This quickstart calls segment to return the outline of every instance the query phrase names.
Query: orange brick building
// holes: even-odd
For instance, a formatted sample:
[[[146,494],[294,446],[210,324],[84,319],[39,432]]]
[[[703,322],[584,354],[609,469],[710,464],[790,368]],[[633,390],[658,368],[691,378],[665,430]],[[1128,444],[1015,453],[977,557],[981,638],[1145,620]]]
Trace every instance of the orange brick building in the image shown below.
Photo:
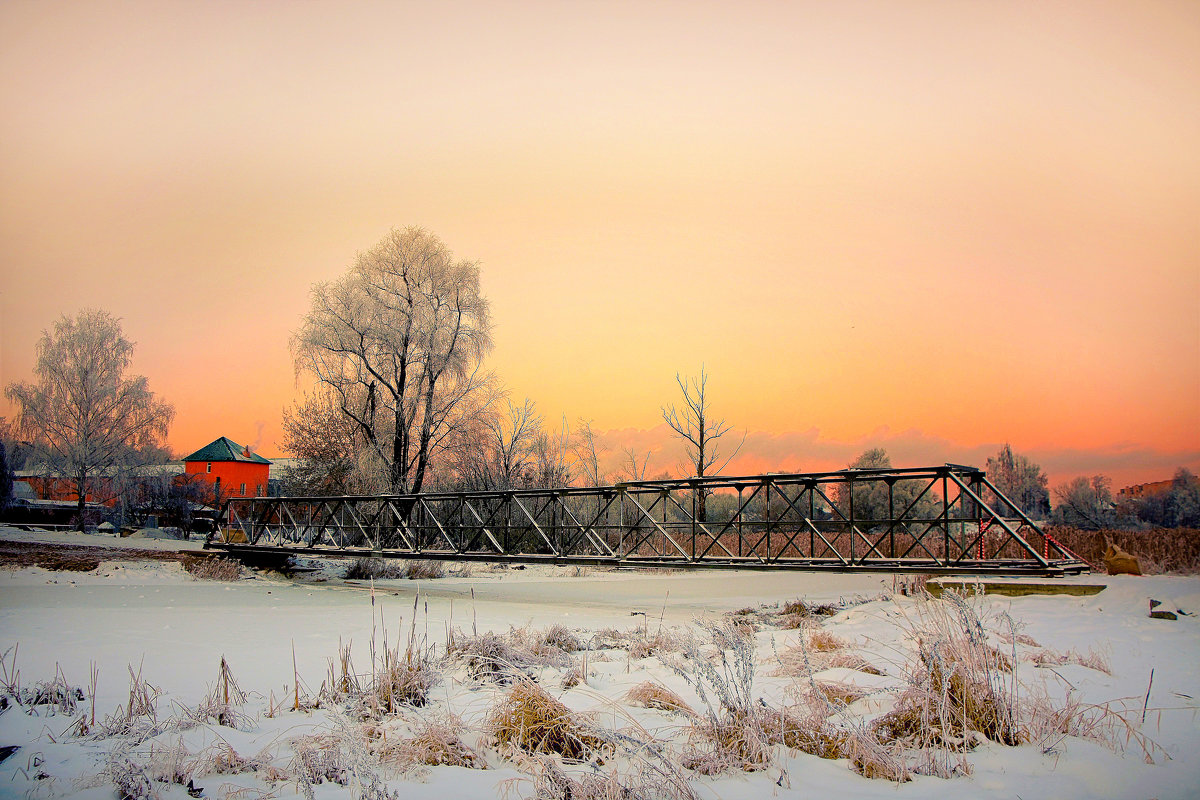
[[[266,495],[267,491],[270,461],[251,452],[250,448],[239,445],[226,437],[222,437],[184,458],[185,473],[190,476],[196,476],[213,485],[222,500],[231,497],[250,497]]]

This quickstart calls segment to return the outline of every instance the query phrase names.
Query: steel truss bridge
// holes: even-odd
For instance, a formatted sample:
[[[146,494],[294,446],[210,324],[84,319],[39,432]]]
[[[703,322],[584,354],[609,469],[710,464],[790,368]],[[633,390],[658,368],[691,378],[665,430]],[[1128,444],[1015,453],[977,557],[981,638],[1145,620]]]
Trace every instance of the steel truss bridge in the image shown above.
[[[950,465],[899,469],[854,469],[832,472],[636,481],[600,487],[328,497],[260,497],[228,500],[220,517],[229,523],[206,545],[246,560],[270,560],[291,556],[350,556],[637,567],[772,569],[1057,576],[1087,571],[1088,564],[1059,544],[998,490],[978,468]],[[700,519],[701,494],[710,513]]]

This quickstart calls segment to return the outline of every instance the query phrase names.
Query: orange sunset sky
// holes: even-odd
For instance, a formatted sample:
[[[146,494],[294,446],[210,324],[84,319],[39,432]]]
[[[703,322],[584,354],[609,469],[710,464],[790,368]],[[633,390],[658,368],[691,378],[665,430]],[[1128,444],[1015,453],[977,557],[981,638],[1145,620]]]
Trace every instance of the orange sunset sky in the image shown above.
[[[7,1],[0,11],[0,384],[30,379],[36,338],[60,316],[94,305],[118,315],[137,348],[133,368],[178,410],[169,443],[181,454],[223,435],[277,456],[281,412],[300,392],[288,348],[314,282],[334,278],[393,226],[425,225],[463,257],[479,260],[496,327],[490,363],[518,398],[531,397],[548,420],[590,418],[614,458],[627,443],[655,451],[650,472],[678,471],[679,455],[666,438],[659,407],[676,399],[675,374],[707,369],[714,411],[749,436],[730,472],[840,468],[867,446],[887,446],[897,464],[982,462],[1005,441],[1043,464],[1052,481],[1103,471],[1118,485],[1169,477],[1179,465],[1200,471],[1200,3],[841,2],[37,3]]]

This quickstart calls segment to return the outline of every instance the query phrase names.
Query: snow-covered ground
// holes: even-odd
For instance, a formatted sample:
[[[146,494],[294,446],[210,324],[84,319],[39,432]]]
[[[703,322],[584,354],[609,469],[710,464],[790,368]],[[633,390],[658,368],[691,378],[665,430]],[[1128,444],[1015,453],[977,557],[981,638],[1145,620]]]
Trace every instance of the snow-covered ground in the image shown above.
[[[341,730],[343,716],[334,708],[291,712],[295,674],[314,698],[343,644],[350,644],[357,671],[368,670],[371,648],[406,640],[413,628],[442,656],[449,630],[505,633],[516,627],[537,631],[559,623],[590,647],[585,684],[563,688],[569,665],[533,668],[538,683],[573,710],[595,712],[595,723],[612,730],[638,724],[673,751],[686,746],[685,718],[629,704],[624,694],[645,680],[663,684],[700,711],[704,706],[694,687],[664,662],[680,662],[678,652],[639,658],[605,645],[604,629],[703,635],[702,623],[735,611],[801,599],[810,604],[849,603],[847,608],[819,623],[884,672],[882,676],[839,667],[816,676],[876,691],[850,708],[868,717],[888,708],[903,684],[915,644],[909,639],[920,601],[894,594],[891,576],[745,572],[621,572],[542,567],[521,570],[474,567],[469,574],[428,581],[341,582],[326,572],[295,579],[257,576],[230,583],[196,580],[173,561],[105,561],[95,572],[52,572],[38,568],[0,569],[0,642],[7,682],[30,688],[59,674],[87,695],[73,716],[39,705],[32,715],[13,705],[0,714],[0,744],[21,747],[0,764],[0,796],[113,798],[114,788],[101,774],[117,750],[137,764],[153,758],[152,748],[199,754],[224,741],[243,757],[260,756],[270,770],[194,773],[206,797],[355,797],[365,793],[360,783],[301,785],[284,774],[301,737]],[[1083,576],[1108,587],[1096,596],[987,596],[969,600],[974,611],[997,632],[1007,613],[1032,644],[1015,645],[1022,692],[1110,706],[1117,736],[1107,744],[1073,737],[1046,737],[1014,748],[985,742],[966,756],[971,774],[948,779],[919,775],[902,784],[860,777],[844,759],[826,760],[780,747],[766,769],[711,776],[687,773],[700,798],[804,797],[1186,798],[1200,795],[1200,578]],[[387,788],[406,798],[533,796],[528,763],[490,746],[482,728],[509,688],[471,678],[460,663],[446,663],[425,707],[400,714],[409,725],[454,713],[466,724],[461,738],[487,761],[489,770],[441,767],[402,771],[375,765]],[[214,691],[222,656],[248,698],[239,710],[246,719],[240,730],[214,724],[166,729],[144,742],[70,735],[80,714],[101,718],[128,704],[130,666],[159,690],[158,718],[182,717]],[[774,674],[803,633],[761,623],[751,639],[756,659],[754,695],[777,709],[806,691],[808,679]],[[1074,663],[1037,666],[1036,653],[1072,651],[1099,654],[1112,674]],[[71,534],[29,534],[0,528],[0,538],[97,544],[101,538]],[[1150,598],[1183,613],[1174,621],[1147,618]],[[185,786],[158,782],[152,788],[162,798],[187,798]],[[196,547],[196,543],[112,540],[117,546]],[[88,685],[93,665],[98,676],[94,699]]]

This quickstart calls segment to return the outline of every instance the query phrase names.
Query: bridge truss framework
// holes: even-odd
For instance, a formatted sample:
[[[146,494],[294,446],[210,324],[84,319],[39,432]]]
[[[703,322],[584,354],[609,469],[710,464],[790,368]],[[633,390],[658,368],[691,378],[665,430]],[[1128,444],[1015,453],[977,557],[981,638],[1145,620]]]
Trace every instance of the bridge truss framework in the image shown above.
[[[642,567],[773,569],[1058,576],[1086,571],[1089,565],[1050,537],[974,467],[948,464],[932,467],[637,481],[599,487],[332,497],[261,497],[228,500],[221,515],[229,525],[207,545],[247,559],[293,555],[378,557]],[[720,521],[698,519],[700,493],[728,496]]]

